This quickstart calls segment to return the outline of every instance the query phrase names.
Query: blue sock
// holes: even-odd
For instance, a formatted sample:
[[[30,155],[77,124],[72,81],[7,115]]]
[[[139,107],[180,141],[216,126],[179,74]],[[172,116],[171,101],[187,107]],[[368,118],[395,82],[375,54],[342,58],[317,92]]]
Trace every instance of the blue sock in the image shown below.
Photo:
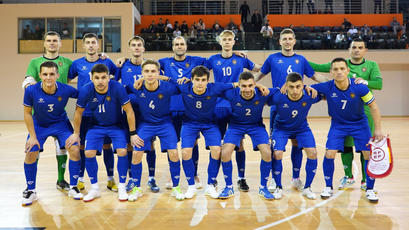
[[[241,178],[245,178],[245,162],[246,158],[245,151],[236,151],[236,160],[238,172],[238,177]]]
[[[369,176],[367,172],[366,173],[366,180],[367,190],[372,190],[374,188],[375,180],[375,179]],[[366,171],[368,163],[368,160],[365,160],[365,171]]]
[[[119,179],[119,183],[124,183],[126,182],[128,166],[128,157],[127,155],[123,156],[119,156],[118,154],[118,158],[117,167]]]
[[[326,185],[326,187],[333,187],[332,182],[333,182],[334,166],[334,159],[329,159],[326,157],[324,157],[323,166],[324,177]]]
[[[98,177],[97,179],[98,171],[98,166],[97,161],[95,156],[91,158],[86,157],[88,158],[85,159],[86,163],[87,164],[85,164],[87,172],[91,182],[91,184],[94,184],[98,182]]]
[[[208,184],[214,184],[217,177],[220,166],[220,160],[216,160],[212,158],[210,154],[209,155],[208,175]]]
[[[292,176],[294,179],[299,178],[300,174],[300,170],[302,163],[303,156],[302,151],[303,150],[297,147],[299,146],[293,146],[292,148],[291,155],[291,159],[293,167],[293,176]]]
[[[81,156],[80,162],[80,166],[79,177],[84,177],[85,171],[85,151],[80,149],[80,158]]]
[[[133,152],[131,151],[127,151],[128,159],[128,173],[130,180],[132,177],[132,172],[131,168],[132,162]]]
[[[267,162],[263,160],[261,160],[260,167],[260,184],[262,187],[266,187],[268,178],[271,170],[271,162]]]
[[[113,152],[112,148],[108,148],[110,149],[103,149],[103,155],[104,163],[106,168],[107,174],[107,176],[113,176],[114,174],[114,159]]]
[[[232,162],[231,160],[227,162],[222,162],[222,166],[223,172],[225,177],[226,187],[232,186]]]
[[[194,166],[194,176],[197,176],[198,165],[199,155],[198,145],[196,145],[193,147],[192,154],[192,159]]]
[[[155,176],[156,160],[156,154],[154,150],[152,151],[148,151],[146,154],[146,159],[148,167],[149,177],[153,177]]]
[[[273,174],[275,182],[276,182],[276,186],[279,188],[282,188],[281,176],[283,168],[282,165],[282,161],[281,159],[279,160],[276,159],[274,165],[274,170]]]
[[[195,184],[194,177],[194,165],[192,159],[188,159],[190,160],[182,160],[183,169],[187,180],[188,181],[188,185],[193,185]]]
[[[70,184],[72,186],[77,186],[79,174],[80,169],[81,165],[80,159],[79,161],[74,161],[70,159],[69,162],[69,166]]]
[[[317,167],[317,159],[309,159],[308,157],[305,168],[306,174],[306,180],[304,188],[306,188],[310,187],[313,180],[315,176]]]
[[[133,177],[133,182],[134,182],[136,187],[140,187],[141,180],[142,168],[142,162],[138,163],[140,164],[131,164],[131,169]]]
[[[24,163],[24,168],[26,180],[26,182],[28,190],[34,190],[36,187],[36,182],[37,166],[37,162],[33,162],[35,163],[29,164]]]
[[[173,187],[177,187],[179,185],[180,173],[180,161],[172,162],[174,161],[169,161],[170,171],[172,181],[173,185]]]
[[[274,181],[274,167],[276,159],[275,159],[274,155],[274,151],[272,147],[271,148],[272,153],[271,160],[272,158],[271,165],[271,170],[272,178]]]

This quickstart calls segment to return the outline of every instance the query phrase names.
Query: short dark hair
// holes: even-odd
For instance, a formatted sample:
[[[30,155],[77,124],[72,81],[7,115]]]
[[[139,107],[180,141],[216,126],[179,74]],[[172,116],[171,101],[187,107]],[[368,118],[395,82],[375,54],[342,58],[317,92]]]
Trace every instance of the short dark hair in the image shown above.
[[[83,40],[84,42],[86,38],[96,38],[94,39],[98,40],[98,36],[94,33],[86,33],[83,37],[82,41]]]
[[[243,72],[242,72],[239,77],[239,81],[242,80],[244,80],[255,79],[253,74],[251,72],[247,71]]]
[[[367,45],[366,42],[361,38],[355,38],[355,40],[354,38],[350,44],[350,46],[352,46],[352,42],[363,42],[366,49]]]
[[[139,36],[138,36],[134,35],[136,36],[131,37],[128,42],[128,47],[133,40],[140,41],[142,42],[143,46],[145,46],[145,42],[143,38]]]
[[[336,57],[338,58],[334,58],[331,62],[331,69],[333,65],[333,63],[340,62],[344,62],[347,67],[348,65],[348,64],[346,60],[347,59],[345,59],[341,57]]]
[[[95,73],[107,73],[109,76],[109,70],[107,66],[103,64],[97,64],[93,66],[91,70],[91,75],[93,75]]]
[[[208,68],[204,66],[200,65],[198,66],[196,66],[191,72],[191,77],[192,75],[191,79],[193,80],[195,76],[199,77],[206,76],[208,81],[210,77],[210,72]]]
[[[144,69],[144,65],[145,66],[149,64],[155,65],[159,71],[160,69],[160,63],[158,61],[151,59],[146,59],[146,61],[145,59],[141,65],[141,69]]]
[[[295,72],[291,72],[293,73],[290,73],[287,75],[286,82],[293,82],[302,81],[302,77],[299,73]]]
[[[48,68],[55,68],[57,74],[58,72],[58,65],[54,62],[50,61],[47,61],[43,62],[40,66],[40,72],[41,72],[43,67]]]
[[[48,31],[48,32],[44,34],[43,39],[44,41],[46,37],[47,36],[58,36],[59,39],[61,39],[61,37],[59,33],[54,31]]]
[[[287,34],[293,34],[293,35],[295,39],[295,34],[293,30],[289,28],[287,28],[283,29],[280,33],[280,39],[282,35]]]

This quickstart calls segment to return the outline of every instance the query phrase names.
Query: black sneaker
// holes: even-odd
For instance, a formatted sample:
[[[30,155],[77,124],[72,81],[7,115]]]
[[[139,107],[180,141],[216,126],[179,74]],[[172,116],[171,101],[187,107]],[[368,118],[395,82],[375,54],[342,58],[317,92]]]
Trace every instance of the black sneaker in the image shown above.
[[[240,179],[237,181],[238,189],[243,192],[248,192],[249,190],[249,186],[247,184],[246,179]]]
[[[36,192],[34,191],[30,191],[26,189],[23,193],[22,207],[23,206],[28,206],[32,204],[35,200],[37,200]]]
[[[56,186],[56,187],[58,190],[62,190],[69,191],[70,189],[70,187],[68,183],[64,180],[60,181],[57,181]]]

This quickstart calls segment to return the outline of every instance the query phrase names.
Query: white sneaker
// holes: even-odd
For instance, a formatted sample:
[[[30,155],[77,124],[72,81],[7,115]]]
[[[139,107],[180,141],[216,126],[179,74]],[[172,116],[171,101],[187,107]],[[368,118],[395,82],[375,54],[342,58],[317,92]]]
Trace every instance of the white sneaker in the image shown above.
[[[282,197],[282,189],[277,187],[273,193],[275,199],[281,199]]]
[[[95,199],[100,197],[100,193],[99,189],[91,189],[88,193],[88,194],[83,197],[83,201],[85,202],[89,202],[94,200]]]
[[[133,202],[137,200],[137,199],[143,195],[142,192],[141,188],[139,187],[133,187],[133,188],[130,193],[128,197],[128,201]]]
[[[311,187],[303,189],[302,194],[309,199],[314,200],[317,198],[315,193],[311,190]]]
[[[186,199],[190,199],[194,197],[196,195],[197,189],[196,185],[191,185],[193,186],[188,186],[188,189],[186,193],[185,192],[185,197]]]
[[[202,187],[202,185],[200,181],[198,176],[195,176],[195,183],[196,189],[201,189]]]
[[[322,199],[326,199],[330,198],[333,194],[332,188],[330,187],[325,187],[321,194],[320,195]]]
[[[373,203],[377,203],[379,200],[379,199],[374,191],[375,190],[367,190],[366,193],[366,197],[369,201]]]
[[[166,184],[165,187],[167,190],[171,190],[173,187],[173,183],[170,179]]]
[[[127,201],[128,199],[128,195],[126,191],[126,188],[124,183],[120,183],[118,186],[118,197],[119,201]]]
[[[270,183],[268,187],[268,191],[272,193],[276,190],[276,184],[274,178],[270,181]]]
[[[27,190],[23,191],[23,195],[22,206],[28,206],[32,204],[36,199],[37,201],[36,191],[34,190],[30,191],[26,189]]]
[[[83,195],[79,190],[77,187],[72,187],[69,191],[68,193],[68,197],[71,197],[76,200],[81,200],[83,199]]]
[[[295,180],[293,177],[292,182],[293,187],[300,191],[302,191],[303,187],[303,184],[300,178],[296,178]]]
[[[215,187],[213,186],[215,185],[211,185],[209,183],[206,187],[205,191],[205,195],[212,197],[210,198],[218,199],[219,195],[217,192]]]
[[[185,195],[181,192],[181,190],[179,186],[175,187],[173,187],[172,190],[171,195],[177,199],[175,200],[183,200],[185,199]]]

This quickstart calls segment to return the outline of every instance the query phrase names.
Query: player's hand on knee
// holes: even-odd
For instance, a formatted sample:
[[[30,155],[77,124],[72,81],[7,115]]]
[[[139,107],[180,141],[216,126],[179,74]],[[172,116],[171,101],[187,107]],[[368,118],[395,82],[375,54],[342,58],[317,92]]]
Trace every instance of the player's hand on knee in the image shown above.
[[[77,134],[73,134],[68,138],[67,138],[66,142],[66,146],[68,149],[72,147],[75,143],[79,143],[78,144],[80,143],[80,139],[78,135]]]
[[[40,147],[40,145],[37,139],[38,138],[32,137],[30,135],[30,137],[27,141],[25,145],[25,153],[29,153],[34,146],[38,146],[39,149]]]
[[[318,94],[318,93],[314,88],[310,88],[312,87],[306,85],[305,88],[306,91],[308,95],[309,95],[313,98],[316,98]]]
[[[130,135],[131,141],[132,146],[137,146],[135,147],[140,148],[144,146],[144,142],[143,139],[142,139],[136,134],[131,136]]]

